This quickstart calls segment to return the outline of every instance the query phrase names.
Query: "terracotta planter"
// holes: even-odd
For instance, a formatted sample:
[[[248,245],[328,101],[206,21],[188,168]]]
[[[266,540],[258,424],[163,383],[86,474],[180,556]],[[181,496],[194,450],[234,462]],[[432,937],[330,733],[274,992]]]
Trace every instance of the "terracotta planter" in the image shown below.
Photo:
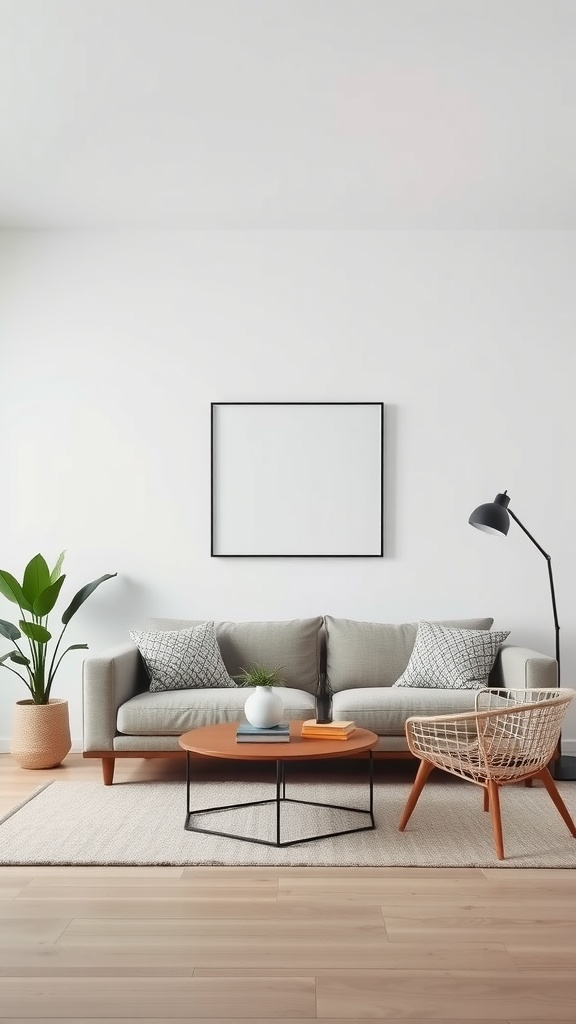
[[[71,748],[69,722],[68,701],[59,699],[51,699],[47,705],[36,704],[31,700],[18,701],[15,706],[10,751],[11,755],[23,769],[44,769],[58,766],[69,752]]]

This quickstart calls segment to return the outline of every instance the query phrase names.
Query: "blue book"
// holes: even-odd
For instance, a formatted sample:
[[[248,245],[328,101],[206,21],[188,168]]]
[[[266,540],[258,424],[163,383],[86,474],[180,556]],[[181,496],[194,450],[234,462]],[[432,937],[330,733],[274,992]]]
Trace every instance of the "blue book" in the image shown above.
[[[264,728],[255,727],[249,723],[239,723],[237,730],[237,735],[264,736],[264,735],[277,736],[281,736],[289,733],[289,725],[284,723],[275,726]]]

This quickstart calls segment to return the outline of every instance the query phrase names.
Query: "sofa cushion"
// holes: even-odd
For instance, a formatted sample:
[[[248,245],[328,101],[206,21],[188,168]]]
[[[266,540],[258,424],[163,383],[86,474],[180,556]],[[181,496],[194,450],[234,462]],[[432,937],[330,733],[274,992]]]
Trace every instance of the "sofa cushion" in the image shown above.
[[[195,689],[138,694],[119,707],[117,718],[117,729],[122,734],[139,736],[171,735],[178,736],[189,730],[203,726],[245,720],[243,709],[247,697],[254,692],[254,687],[240,687],[232,689]],[[280,687],[273,690],[281,696],[285,707],[284,720],[305,720],[311,717],[315,704],[314,697],[308,692],[293,688]]]
[[[509,635],[509,631],[496,631],[473,629],[457,629],[423,621],[419,623],[415,644],[408,665],[400,678],[394,683],[394,687],[421,687],[455,689],[479,689],[485,687],[500,647]]]
[[[408,664],[414,645],[419,623],[392,624],[325,617],[326,638],[327,674],[331,687],[335,692],[351,688],[390,686],[401,676]],[[471,619],[442,621],[443,625],[469,629],[489,629],[493,622],[492,618]]]
[[[333,719],[353,720],[357,726],[371,730],[381,736],[404,736],[405,724],[407,718],[416,715],[446,714],[473,711],[475,707],[476,690],[454,690],[422,688],[397,688],[393,686],[377,688],[372,686],[341,691],[334,694],[333,703]]]
[[[321,617],[280,621],[216,621],[215,626],[218,643],[227,672],[232,676],[239,675],[244,668],[249,669],[258,663],[272,669],[281,668],[281,677],[285,685],[315,693],[319,674]],[[161,630],[181,629],[196,625],[203,620],[156,619],[149,620],[150,628]]]
[[[150,681],[150,692],[185,689],[195,687],[236,687],[236,683],[230,677],[223,662],[217,641],[213,622],[207,622],[189,629],[162,631],[131,631],[130,637],[140,650]]]

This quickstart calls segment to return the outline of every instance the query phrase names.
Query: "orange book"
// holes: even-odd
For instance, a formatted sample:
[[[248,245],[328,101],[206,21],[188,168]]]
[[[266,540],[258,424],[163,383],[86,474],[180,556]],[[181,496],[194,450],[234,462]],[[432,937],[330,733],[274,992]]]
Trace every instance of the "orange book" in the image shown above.
[[[348,721],[335,722],[322,724],[318,724],[315,720],[309,720],[302,723],[301,737],[315,739],[334,739],[345,740],[349,738],[355,730],[355,723]]]
[[[344,734],[336,733],[327,736],[324,734],[310,733],[306,731],[302,732],[301,737],[313,740],[321,740],[346,741],[352,736],[355,730],[353,730],[349,733]]]
[[[316,734],[321,735],[328,737],[332,735],[346,735],[353,731],[354,727],[349,728],[345,729],[340,729],[327,731],[312,727],[302,726],[302,732],[312,732]]]
[[[343,721],[334,721],[327,723],[319,723],[315,720],[307,720],[302,723],[302,728],[313,728],[323,732],[341,732],[355,728],[355,723],[352,721],[341,720]]]

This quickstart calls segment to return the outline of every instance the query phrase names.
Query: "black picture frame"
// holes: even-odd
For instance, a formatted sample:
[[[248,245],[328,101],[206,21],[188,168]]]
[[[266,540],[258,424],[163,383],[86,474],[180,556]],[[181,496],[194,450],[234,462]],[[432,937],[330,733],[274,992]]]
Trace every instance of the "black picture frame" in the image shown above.
[[[210,405],[210,556],[214,558],[382,558],[384,552],[384,404],[380,401],[213,401]],[[253,494],[259,467],[263,491],[271,473],[277,478],[283,469],[282,458],[292,482],[285,521],[286,539],[280,537],[262,550],[258,548],[267,531],[276,529],[274,501],[261,510]],[[321,550],[332,538],[320,536],[321,524],[336,537],[335,550]],[[290,535],[297,527],[302,529],[302,550],[295,550],[296,538]],[[320,436],[311,436],[310,452],[306,450],[306,431],[314,433],[317,418]],[[312,485],[317,508],[307,506],[308,495],[304,490]],[[323,410],[327,428],[339,435],[334,438],[322,434]],[[356,523],[359,533],[358,542],[347,543]],[[279,495],[276,511],[281,514],[287,497]],[[294,485],[292,477],[302,471],[302,488]],[[243,521],[247,532],[246,541],[239,537]],[[322,477],[324,471],[330,475],[324,489]],[[270,427],[270,436],[263,428],[267,421]],[[314,535],[309,542],[304,530]],[[297,447],[299,431],[304,433]],[[345,545],[353,550],[340,550]],[[301,471],[297,461],[305,465]],[[262,454],[268,444],[268,454]],[[266,421],[266,410],[271,411]]]

